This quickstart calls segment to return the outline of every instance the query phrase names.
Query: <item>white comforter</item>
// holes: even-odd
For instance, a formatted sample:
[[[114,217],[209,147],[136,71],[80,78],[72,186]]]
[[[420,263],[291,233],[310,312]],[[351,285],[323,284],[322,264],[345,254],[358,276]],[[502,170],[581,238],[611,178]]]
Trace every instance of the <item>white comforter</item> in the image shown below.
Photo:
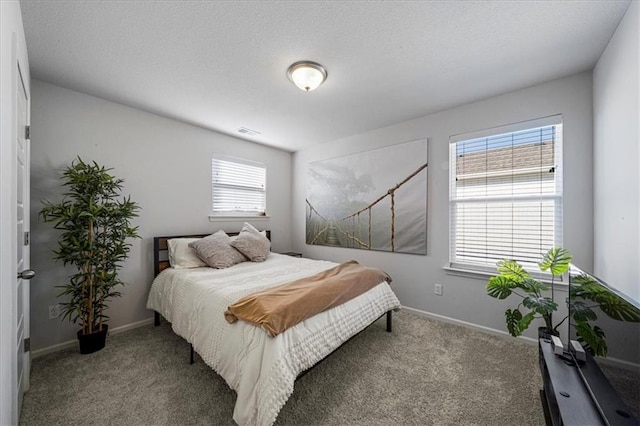
[[[346,303],[312,317],[272,338],[262,329],[243,321],[232,324],[226,323],[223,313],[229,305],[248,294],[325,270],[338,265],[332,262],[296,258],[272,253],[264,263],[245,262],[227,269],[198,268],[192,269],[166,269],[154,279],[146,307],[158,312],[171,322],[174,332],[190,342],[204,361],[218,373],[237,394],[233,417],[239,425],[271,425],[293,391],[294,382],[298,374],[314,365],[351,337],[369,325],[386,311],[399,308],[401,304],[385,281],[364,294]]]

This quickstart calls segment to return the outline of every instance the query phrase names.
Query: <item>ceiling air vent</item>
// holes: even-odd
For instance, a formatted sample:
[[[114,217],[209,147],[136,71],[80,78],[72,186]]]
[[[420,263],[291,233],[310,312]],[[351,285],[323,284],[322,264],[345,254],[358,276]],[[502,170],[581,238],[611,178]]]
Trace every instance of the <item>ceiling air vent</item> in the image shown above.
[[[241,134],[247,136],[253,136],[260,135],[261,133],[257,131],[249,129],[244,127],[241,127],[236,130],[236,131]]]

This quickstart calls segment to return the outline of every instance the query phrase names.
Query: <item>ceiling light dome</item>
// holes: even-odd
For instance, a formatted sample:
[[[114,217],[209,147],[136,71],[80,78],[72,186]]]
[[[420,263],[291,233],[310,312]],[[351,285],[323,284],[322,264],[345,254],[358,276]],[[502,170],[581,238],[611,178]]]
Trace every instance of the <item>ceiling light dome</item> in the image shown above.
[[[298,87],[302,90],[309,92],[315,89],[327,79],[327,72],[323,66],[317,63],[310,61],[300,61],[293,64],[288,68],[287,73],[288,78]]]

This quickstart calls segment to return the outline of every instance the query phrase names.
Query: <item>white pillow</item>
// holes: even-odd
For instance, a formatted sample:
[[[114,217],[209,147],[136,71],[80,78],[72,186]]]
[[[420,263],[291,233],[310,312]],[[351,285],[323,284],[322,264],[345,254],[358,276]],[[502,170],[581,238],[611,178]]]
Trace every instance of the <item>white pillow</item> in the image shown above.
[[[271,243],[268,238],[249,223],[245,222],[243,227],[236,239],[231,242],[231,246],[236,249],[253,262],[264,262],[269,255]]]
[[[265,230],[261,231],[259,231],[260,234],[266,237],[267,237],[267,231]],[[232,235],[234,236],[230,236],[231,240],[232,241],[233,241],[239,236],[237,235]],[[254,229],[258,230],[250,224],[245,222],[246,225],[248,225]],[[243,229],[247,229],[245,228],[243,227]]]
[[[171,267],[178,269],[182,269],[202,267],[206,267],[208,265],[198,257],[195,250],[189,246],[189,243],[200,240],[200,238],[176,238],[168,240],[168,256]]]
[[[244,222],[243,225],[243,227],[240,232],[245,232],[258,233],[266,237],[266,231],[260,231],[248,222]]]

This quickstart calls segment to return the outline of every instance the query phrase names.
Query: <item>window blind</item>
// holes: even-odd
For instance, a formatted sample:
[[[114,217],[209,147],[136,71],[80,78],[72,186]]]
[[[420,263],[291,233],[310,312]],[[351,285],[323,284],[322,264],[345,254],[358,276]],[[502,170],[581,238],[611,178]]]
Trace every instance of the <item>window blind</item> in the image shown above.
[[[495,272],[496,263],[503,258],[516,260],[526,267],[533,267],[550,247],[562,245],[562,127],[560,115],[486,131],[452,137],[450,147],[450,267]]]
[[[215,155],[212,158],[212,209],[213,215],[265,215],[266,176],[266,168],[264,164],[225,156]]]

